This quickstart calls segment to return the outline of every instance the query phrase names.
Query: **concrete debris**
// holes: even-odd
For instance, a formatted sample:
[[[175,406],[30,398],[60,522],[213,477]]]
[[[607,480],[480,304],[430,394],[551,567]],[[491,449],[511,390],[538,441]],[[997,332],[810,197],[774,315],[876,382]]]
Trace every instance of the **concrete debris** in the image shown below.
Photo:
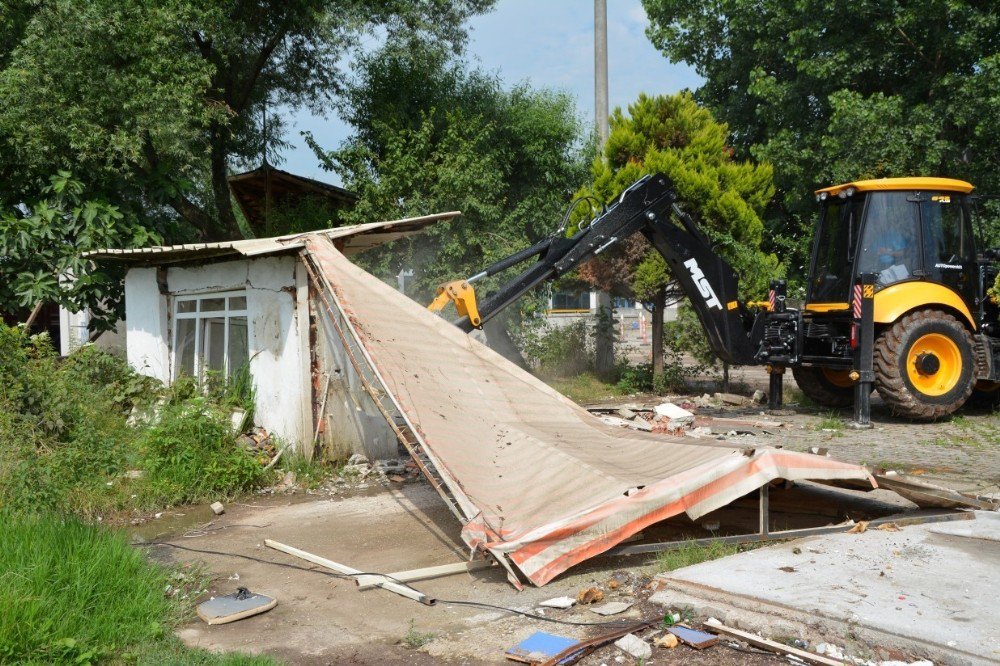
[[[370,464],[369,460],[364,454],[355,453],[348,458],[347,463],[348,466],[366,464]]]
[[[378,460],[375,465],[376,470],[386,475],[399,474],[406,474],[406,469],[405,462],[401,460],[387,459],[389,460]]]
[[[220,515],[224,513],[225,509],[224,505],[220,502],[216,501],[209,506],[215,515]]]
[[[617,414],[622,418],[629,420],[636,418],[636,412],[626,407],[623,407],[617,410]]]
[[[571,608],[576,602],[576,600],[567,596],[563,596],[546,600],[539,603],[539,606],[548,608],[565,609]]]
[[[694,405],[701,408],[714,407],[718,406],[718,401],[711,395],[706,393],[701,396],[694,398],[693,401]]]
[[[677,647],[679,640],[674,634],[668,633],[658,637],[654,640],[654,644],[656,647],[670,649]]]
[[[833,644],[827,643],[820,643],[815,646],[815,652],[818,654],[825,655],[834,659],[842,661],[846,659],[846,657],[841,648]]]
[[[581,590],[578,594],[576,599],[577,603],[584,604],[590,604],[600,602],[604,600],[604,592],[598,588],[594,587],[591,587]]]
[[[620,602],[609,602],[599,606],[592,606],[589,610],[595,613],[603,616],[607,616],[619,614],[629,609],[634,603]]]
[[[637,418],[633,420],[628,420],[616,416],[606,415],[601,415],[600,418],[602,422],[608,425],[620,427],[626,427],[643,431],[651,432],[653,428],[646,420]]]
[[[662,606],[669,606],[673,604],[673,596],[667,592],[662,590],[655,593],[649,597],[648,602]]]
[[[694,438],[711,437],[715,436],[712,432],[711,428],[707,426],[697,426],[687,431],[685,434]]]
[[[694,422],[695,417],[693,413],[674,404],[675,403],[665,402],[655,407],[654,412],[657,417],[668,419],[668,427],[675,429],[685,428],[691,426]]]
[[[614,645],[634,658],[643,662],[651,658],[652,654],[652,649],[650,645],[640,638],[635,635],[630,633],[615,642]]]
[[[714,396],[716,399],[730,405],[739,406],[746,404],[748,401],[745,396],[729,393],[721,393],[717,392]]]

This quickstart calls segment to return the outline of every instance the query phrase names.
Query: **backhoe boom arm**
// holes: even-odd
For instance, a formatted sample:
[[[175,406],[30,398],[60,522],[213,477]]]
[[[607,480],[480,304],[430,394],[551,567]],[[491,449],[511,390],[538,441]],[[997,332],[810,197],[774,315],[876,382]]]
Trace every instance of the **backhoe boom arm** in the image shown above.
[[[666,176],[656,174],[641,178],[624,191],[608,209],[571,237],[553,236],[496,263],[466,280],[443,284],[431,308],[438,311],[450,300],[454,300],[461,316],[454,323],[467,332],[479,327],[537,285],[570,272],[606,249],[640,231],[665,259],[675,279],[689,298],[705,329],[712,349],[723,361],[733,364],[752,364],[760,361],[758,352],[763,331],[763,320],[756,316],[750,329],[744,324],[746,309],[737,301],[738,279],[732,267],[712,248],[709,240],[679,206],[676,192]],[[536,261],[477,305],[470,283],[517,265],[537,256]],[[671,217],[676,217],[681,224],[675,224]]]

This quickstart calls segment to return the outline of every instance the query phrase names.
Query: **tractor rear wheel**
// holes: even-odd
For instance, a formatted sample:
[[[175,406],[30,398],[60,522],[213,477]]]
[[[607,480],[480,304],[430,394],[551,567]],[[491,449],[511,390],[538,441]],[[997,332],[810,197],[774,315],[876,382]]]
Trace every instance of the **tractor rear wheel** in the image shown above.
[[[875,343],[874,358],[877,391],[895,414],[918,420],[932,420],[951,414],[962,406],[972,393],[975,382],[974,369],[974,341],[968,330],[952,315],[937,310],[920,310],[902,317],[880,335]]]
[[[831,407],[846,407],[853,404],[854,396],[853,381],[849,376],[849,370],[845,370],[817,367],[805,367],[799,366],[792,368],[792,374],[800,390],[812,401],[822,406]]]

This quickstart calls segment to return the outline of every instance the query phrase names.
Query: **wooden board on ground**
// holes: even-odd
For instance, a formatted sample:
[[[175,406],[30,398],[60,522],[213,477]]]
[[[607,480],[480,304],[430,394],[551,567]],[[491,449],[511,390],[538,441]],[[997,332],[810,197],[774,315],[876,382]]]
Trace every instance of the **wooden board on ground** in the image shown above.
[[[754,634],[729,627],[717,621],[713,622],[706,622],[707,627],[714,631],[739,639],[753,646],[779,654],[794,656],[808,663],[820,666],[844,666],[844,662],[803,650],[761,637]]]

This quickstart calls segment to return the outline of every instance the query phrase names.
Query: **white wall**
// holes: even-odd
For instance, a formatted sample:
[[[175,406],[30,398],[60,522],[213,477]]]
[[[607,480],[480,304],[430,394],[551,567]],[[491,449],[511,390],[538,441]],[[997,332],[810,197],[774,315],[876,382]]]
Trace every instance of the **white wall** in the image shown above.
[[[170,365],[168,341],[168,322],[167,299],[160,291],[157,281],[157,268],[133,268],[127,272],[125,282],[127,359],[130,365],[139,373],[167,382],[170,378]]]
[[[256,422],[273,434],[297,444],[303,453],[311,452],[313,434],[309,361],[307,286],[303,268],[295,255],[222,262],[190,267],[170,267],[165,269],[168,296],[242,290],[247,294],[249,352],[251,357],[250,367],[256,390]],[[126,279],[126,316],[129,363],[137,370],[166,382],[171,379],[170,336],[170,299],[159,291],[155,268],[130,269]]]
[[[88,326],[91,317],[89,309],[78,312],[72,312],[61,306],[59,310],[60,322],[60,339],[59,344],[60,354],[64,356],[68,355],[89,341],[90,333]],[[126,352],[126,327],[124,321],[119,321],[114,330],[103,332],[93,344],[98,347],[116,355],[124,356]]]

